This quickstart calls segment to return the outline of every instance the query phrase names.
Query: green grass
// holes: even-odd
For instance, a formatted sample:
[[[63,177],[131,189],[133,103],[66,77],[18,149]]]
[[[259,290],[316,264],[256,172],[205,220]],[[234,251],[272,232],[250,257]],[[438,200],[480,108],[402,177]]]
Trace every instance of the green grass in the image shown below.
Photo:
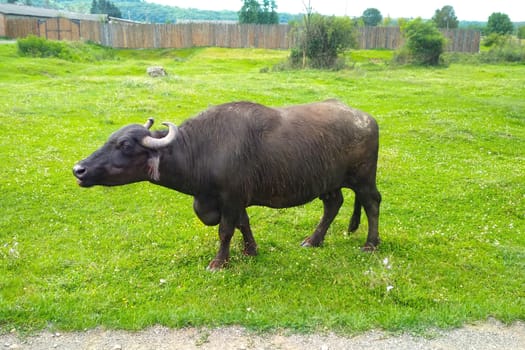
[[[423,332],[433,327],[449,328],[491,317],[507,322],[525,319],[525,65],[452,65],[446,68],[388,67],[389,51],[351,53],[355,69],[330,72],[309,70],[260,73],[260,69],[280,63],[288,53],[279,51],[218,49],[118,51],[108,60],[71,62],[52,58],[24,58],[17,55],[16,44],[0,45],[0,323],[0,332],[12,330],[32,331],[44,328],[75,330],[96,327],[139,329],[158,323],[169,327],[239,325],[260,330],[287,328],[297,331],[331,330],[350,334],[378,327],[390,331]],[[383,196],[380,230],[383,242],[376,254],[364,254],[359,249],[366,236],[366,223],[354,234],[345,233],[353,204],[353,193],[345,192],[346,201],[320,249],[303,249],[298,244],[314,230],[323,210],[320,201],[285,210],[251,207],[249,212],[260,255],[254,258],[243,257],[241,235],[237,233],[232,244],[232,262],[227,270],[210,274],[204,269],[218,247],[217,229],[203,226],[193,213],[191,197],[145,183],[115,188],[79,189],[71,173],[72,165],[99,147],[113,131],[128,123],[143,123],[149,116],[178,123],[213,104],[246,99],[274,106],[316,101],[336,97],[377,117],[382,135],[377,183]],[[145,73],[148,65],[164,65],[170,76],[151,79]]]

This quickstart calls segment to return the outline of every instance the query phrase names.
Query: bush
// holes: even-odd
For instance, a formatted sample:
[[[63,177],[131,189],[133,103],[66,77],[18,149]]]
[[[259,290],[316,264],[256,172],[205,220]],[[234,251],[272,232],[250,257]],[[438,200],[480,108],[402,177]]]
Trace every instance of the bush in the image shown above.
[[[394,64],[402,65],[409,64],[411,61],[411,56],[409,51],[407,47],[405,46],[404,46],[400,48],[395,52],[392,60]]]
[[[356,41],[354,31],[354,25],[351,19],[347,17],[324,16],[317,14],[310,14],[305,17],[305,21],[302,27],[297,28],[300,37],[298,47],[292,49],[290,57],[290,64],[296,67],[305,63],[310,67],[324,69],[328,68],[337,69],[341,68],[341,60],[338,60],[338,55],[347,49],[356,45]],[[303,62],[306,56],[306,62]]]
[[[63,42],[55,41],[50,41],[40,37],[31,35],[23,39],[20,39],[17,41],[19,54],[23,56],[38,57],[58,57],[62,58],[70,56],[69,51],[67,47]]]
[[[292,48],[291,51],[289,58],[290,65],[293,67],[297,68],[301,67],[303,59],[303,54],[301,50],[297,48]]]
[[[517,31],[517,37],[520,39],[525,39],[525,26],[520,26]]]
[[[525,62],[525,48],[517,43],[516,43],[511,40],[507,40],[494,46],[487,52],[480,53],[480,61],[486,63],[511,62]]]
[[[483,46],[488,47],[496,46],[500,46],[506,42],[508,38],[504,35],[496,33],[492,33],[485,37],[482,43]]]
[[[399,53],[407,61],[411,63],[426,65],[438,65],[440,62],[440,57],[444,50],[446,41],[442,33],[437,28],[433,22],[429,21],[424,21],[420,18],[419,18],[406,23],[402,28],[402,32],[406,39],[406,43]]]
[[[492,64],[503,63],[516,63],[520,62],[525,63],[525,48],[518,41],[507,35],[501,35],[493,33],[484,40],[483,45],[490,47],[490,50],[482,52],[478,54],[458,53],[449,52],[445,55],[444,59],[446,63],[458,63],[471,64],[488,63]]]
[[[21,56],[38,57],[42,58],[49,57],[53,57],[71,61],[85,61],[89,62],[98,61],[106,59],[113,59],[115,56],[113,50],[93,43],[54,41],[35,36],[29,36],[25,38],[17,40],[18,51]]]

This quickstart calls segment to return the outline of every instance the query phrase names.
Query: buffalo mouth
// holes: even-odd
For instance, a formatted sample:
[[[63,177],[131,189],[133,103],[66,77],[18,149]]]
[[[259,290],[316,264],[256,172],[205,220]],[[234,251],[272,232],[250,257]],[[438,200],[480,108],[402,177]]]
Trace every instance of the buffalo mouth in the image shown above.
[[[91,187],[95,185],[93,184],[88,181],[84,179],[78,178],[77,176],[76,180],[77,184],[81,187]]]
[[[81,187],[92,187],[93,185],[88,183],[84,180],[80,179],[77,178],[77,184]]]

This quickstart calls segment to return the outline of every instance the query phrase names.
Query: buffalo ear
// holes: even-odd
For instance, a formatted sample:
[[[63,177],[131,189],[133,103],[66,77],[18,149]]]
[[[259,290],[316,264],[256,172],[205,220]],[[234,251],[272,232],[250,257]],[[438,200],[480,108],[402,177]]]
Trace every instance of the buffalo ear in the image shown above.
[[[140,143],[145,147],[151,149],[159,149],[167,146],[172,143],[176,136],[178,132],[177,126],[173,124],[168,122],[164,122],[163,125],[168,126],[169,130],[167,135],[160,139],[149,136],[144,137]]]

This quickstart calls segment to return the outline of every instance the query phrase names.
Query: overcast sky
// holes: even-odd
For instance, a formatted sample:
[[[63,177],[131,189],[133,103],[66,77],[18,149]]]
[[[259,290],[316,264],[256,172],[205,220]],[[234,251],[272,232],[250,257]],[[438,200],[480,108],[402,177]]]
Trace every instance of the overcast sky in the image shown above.
[[[347,15],[353,17],[361,16],[364,10],[368,8],[377,8],[384,17],[389,16],[393,18],[410,18],[421,17],[429,20],[433,15],[436,9],[440,9],[446,5],[452,5],[459,20],[486,21],[493,12],[501,12],[507,14],[513,22],[525,21],[525,0],[519,0],[392,0],[310,0],[311,5],[315,12],[327,15]],[[238,11],[242,6],[243,0],[147,0],[145,1],[187,8],[194,8],[212,10],[229,10]],[[304,5],[309,0],[275,0],[278,12],[297,13],[304,13]]]

